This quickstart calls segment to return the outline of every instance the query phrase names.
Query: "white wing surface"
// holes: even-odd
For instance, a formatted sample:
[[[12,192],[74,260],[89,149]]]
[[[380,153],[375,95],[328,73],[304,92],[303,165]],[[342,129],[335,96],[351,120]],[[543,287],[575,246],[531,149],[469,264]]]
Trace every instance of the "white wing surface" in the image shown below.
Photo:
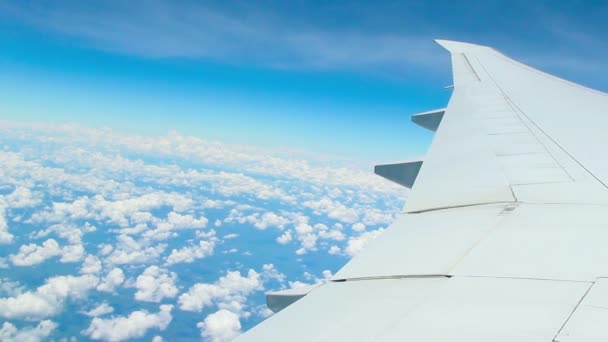
[[[435,138],[424,161],[378,166],[377,173],[412,189],[403,214],[376,240],[343,268],[325,285],[302,291],[271,294],[274,303],[286,303],[287,307],[237,339],[241,342],[256,341],[507,341],[608,341],[608,275],[608,160],[604,151],[608,146],[608,95],[549,75],[515,61],[488,47],[451,41],[438,41],[452,56],[454,90],[447,108],[414,115],[413,121],[435,132]]]

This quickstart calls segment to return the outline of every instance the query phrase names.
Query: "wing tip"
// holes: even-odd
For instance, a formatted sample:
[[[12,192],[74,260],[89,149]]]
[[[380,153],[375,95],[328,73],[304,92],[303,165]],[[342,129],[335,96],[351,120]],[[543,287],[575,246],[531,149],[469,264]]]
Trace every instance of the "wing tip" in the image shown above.
[[[452,40],[442,39],[434,39],[435,42],[447,50],[451,53],[465,53],[473,50],[484,49],[490,48],[489,47],[482,45],[465,42]]]

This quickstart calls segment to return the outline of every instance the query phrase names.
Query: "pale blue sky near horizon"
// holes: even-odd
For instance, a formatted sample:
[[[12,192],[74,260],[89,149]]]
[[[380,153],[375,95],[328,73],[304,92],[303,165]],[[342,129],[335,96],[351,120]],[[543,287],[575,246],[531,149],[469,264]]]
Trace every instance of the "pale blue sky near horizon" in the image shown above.
[[[490,1],[481,3],[462,1],[407,2],[319,1],[200,2],[190,1],[47,1],[9,1],[0,5],[0,42],[3,47],[0,56],[0,116],[5,119],[44,122],[73,122],[93,127],[104,126],[123,132],[160,136],[171,130],[212,140],[257,146],[288,148],[338,156],[364,164],[410,158],[424,154],[433,136],[409,122],[410,114],[446,105],[451,93],[442,88],[451,82],[449,55],[432,38],[454,39],[489,45],[535,67],[604,91],[608,89],[606,54],[608,50],[603,38],[608,28],[604,20],[608,12],[608,5],[592,1]]]

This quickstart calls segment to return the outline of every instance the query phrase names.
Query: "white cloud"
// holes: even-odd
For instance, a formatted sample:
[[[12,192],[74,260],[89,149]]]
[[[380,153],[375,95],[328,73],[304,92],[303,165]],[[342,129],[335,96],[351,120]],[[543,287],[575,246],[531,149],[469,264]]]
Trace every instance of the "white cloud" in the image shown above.
[[[9,244],[13,242],[14,237],[15,236],[8,231],[8,226],[5,215],[5,209],[2,204],[1,202],[0,205],[0,244]]]
[[[304,206],[310,208],[318,215],[324,214],[331,218],[339,220],[345,223],[356,223],[359,219],[359,215],[358,211],[354,208],[348,207],[341,203],[342,202],[335,201],[328,197],[324,197],[319,200],[315,200],[307,201],[303,203]]]
[[[135,294],[135,299],[140,301],[155,302],[159,302],[164,298],[172,298],[176,296],[178,292],[175,282],[178,276],[173,272],[170,272],[165,269],[160,268],[156,266],[151,266],[146,268],[142,274],[138,276],[135,285],[137,291]]]
[[[108,273],[102,280],[97,287],[97,291],[108,292],[114,292],[116,288],[124,282],[125,278],[124,273],[122,269],[116,267],[109,271]]]
[[[61,255],[61,249],[55,239],[48,239],[40,245],[32,244],[24,245],[20,246],[18,254],[10,255],[10,259],[13,264],[17,266],[29,266],[38,264],[50,258]]]
[[[366,226],[363,223],[359,222],[352,225],[352,229],[357,232],[361,232],[365,230]]]
[[[323,230],[318,233],[319,237],[324,239],[328,239],[338,241],[342,241],[346,239],[346,238],[345,234],[338,230],[331,230],[327,229],[329,230]]]
[[[274,280],[280,282],[278,283],[282,283],[285,281],[286,277],[284,274],[278,271],[274,264],[264,264],[262,268],[262,279],[263,281]]]
[[[274,227],[283,228],[287,224],[291,222],[287,219],[272,212],[268,212],[263,214],[257,222],[254,223],[255,227],[263,230],[269,227]]]
[[[276,239],[278,243],[282,244],[286,244],[292,241],[292,236],[291,231],[286,231],[280,236]]]
[[[222,309],[214,313],[208,315],[203,322],[199,322],[197,325],[201,330],[201,336],[207,340],[214,342],[218,342],[231,341],[239,335],[241,334],[241,324],[238,315],[226,309]]]
[[[143,264],[150,263],[157,259],[164,251],[166,247],[166,244],[160,244],[153,247],[144,245],[127,235],[119,235],[117,238],[117,244],[108,258],[107,261],[113,264]]]
[[[270,227],[274,227],[279,229],[283,229],[283,228],[292,221],[282,216],[276,214],[272,212],[267,212],[261,215],[257,212],[247,215],[244,214],[236,208],[231,210],[228,216],[224,221],[229,223],[232,222],[237,222],[241,224],[248,223],[252,224],[256,229],[264,230]]]
[[[88,6],[67,6],[61,2],[50,6],[28,6],[17,2],[4,6],[3,10],[19,21],[46,33],[75,38],[78,44],[110,52],[147,58],[180,58],[203,59],[281,69],[319,69],[392,70],[396,72],[412,65],[429,66],[438,64],[438,49],[427,34],[414,34],[416,27],[409,25],[400,30],[391,29],[392,24],[373,26],[381,29],[364,29],[370,17],[359,13],[375,12],[371,7],[357,5],[355,11],[348,7],[340,9],[359,26],[347,23],[338,26],[301,24],[292,26],[299,18],[289,14],[277,15],[276,7],[259,8],[244,16],[241,8],[236,9],[196,2],[178,6],[170,2],[154,3],[146,6],[136,3],[126,2],[116,6],[98,8],[93,16]],[[90,25],[105,27],[103,31],[93,32]]]
[[[307,234],[311,233],[313,231],[313,227],[310,225],[306,223],[300,223],[295,227],[295,231],[300,235]]]
[[[191,215],[187,214],[188,215],[182,215],[178,213],[174,212],[170,212],[167,217],[166,224],[173,226],[171,227],[179,228],[192,229],[201,228],[205,228],[208,222],[208,219],[204,217],[195,218]]]
[[[84,248],[83,246],[79,244],[80,245],[69,245],[62,248],[60,262],[64,263],[77,262],[83,259],[85,253]]]
[[[60,237],[66,240],[71,244],[76,245],[81,244],[84,233],[92,232],[96,230],[96,227],[86,222],[81,228],[73,224],[55,224],[46,229],[39,231],[32,236],[35,238],[40,238],[45,237],[52,233],[56,233]]]
[[[19,250],[17,254],[10,255],[10,259],[14,266],[32,266],[43,262],[48,259],[61,255],[60,262],[64,263],[77,262],[83,258],[84,254],[84,249],[82,245],[69,245],[61,248],[55,239],[48,239],[40,245],[30,244],[20,246]]]
[[[108,244],[100,244],[99,246],[100,254],[104,256],[110,254],[114,249],[114,247],[112,245]]]
[[[375,225],[382,224],[387,225],[393,222],[396,218],[396,217],[399,212],[400,206],[396,206],[394,210],[389,211],[380,209],[373,207],[368,207],[363,210],[363,223],[367,225]]]
[[[316,249],[316,243],[318,239],[316,235],[308,233],[308,234],[301,235],[297,238],[300,240],[302,248],[306,250],[312,250]]]
[[[264,265],[261,274],[254,270],[250,269],[245,277],[239,271],[228,271],[226,274],[213,284],[205,283],[198,283],[192,286],[189,291],[181,295],[178,300],[181,310],[199,312],[209,306],[216,305],[221,308],[227,308],[244,316],[248,316],[250,313],[243,310],[247,297],[253,292],[263,290],[263,283],[272,279],[280,282],[284,281],[284,275],[276,270],[273,264]]]
[[[13,281],[7,278],[0,278],[0,295],[15,296],[24,292],[25,288],[25,287],[21,285],[18,281]]]
[[[108,303],[104,302],[94,308],[86,312],[82,312],[87,316],[92,317],[97,317],[105,315],[114,312],[114,308],[109,305]]]
[[[354,256],[364,249],[369,243],[380,235],[385,229],[381,228],[380,229],[369,231],[362,234],[356,237],[349,238],[345,251],[349,256]]]
[[[228,302],[232,301],[241,302],[245,301],[247,295],[254,291],[262,289],[262,280],[259,273],[254,270],[249,270],[247,276],[243,276],[237,271],[229,271],[214,284],[200,283],[193,285],[188,292],[183,294],[179,297],[178,301],[182,310],[199,312],[204,308],[219,302]]]
[[[10,297],[0,298],[0,316],[9,319],[16,318],[30,320],[36,320],[48,317],[59,313],[62,309],[66,299],[70,298],[79,299],[83,299],[88,291],[95,287],[98,283],[98,279],[91,275],[76,276],[58,276],[47,279],[46,283],[35,290],[22,293],[14,297]]]
[[[29,188],[22,186],[17,186],[11,194],[4,196],[7,206],[10,206],[12,208],[20,208],[33,207],[41,203],[41,199],[39,194],[34,194]]]
[[[188,311],[227,310],[242,318],[257,315],[259,303],[251,301],[252,295],[277,282],[284,285],[284,276],[269,269],[248,272],[250,258],[234,258],[233,268],[242,271],[223,273],[219,280],[191,285],[184,293],[177,293],[177,284],[172,273],[163,269],[155,275],[145,275],[152,264],[164,267],[180,262],[191,262],[217,252],[229,253],[240,250],[242,256],[257,252],[230,240],[241,223],[257,229],[266,229],[265,236],[280,243],[287,243],[300,254],[315,250],[338,254],[348,254],[361,249],[365,241],[363,234],[345,242],[354,231],[344,228],[361,223],[375,230],[374,223],[388,221],[397,210],[375,209],[376,204],[391,206],[401,197],[370,173],[303,160],[272,151],[261,153],[258,149],[217,143],[173,133],[160,137],[129,136],[115,133],[110,130],[88,129],[76,126],[41,126],[33,129],[28,125],[19,127],[1,122],[0,131],[2,138],[11,135],[27,146],[19,152],[0,152],[0,161],[11,187],[29,189],[35,210],[14,211],[0,203],[0,244],[2,240],[2,222],[20,222],[44,228],[29,235],[17,236],[18,230],[9,229],[24,245],[11,256],[25,264],[52,263],[81,260],[80,274],[103,278],[96,286],[100,291],[138,293],[140,300],[161,301],[177,296],[177,306]],[[40,301],[39,312],[59,313],[68,299]],[[228,213],[226,224],[220,221],[220,239],[206,231],[216,218]],[[20,306],[28,296],[39,298],[36,288],[3,295],[20,299]],[[270,199],[273,212],[253,205],[261,199]],[[27,191],[21,190],[22,203],[27,203]],[[32,314],[28,317],[45,318],[47,314]],[[7,303],[8,298],[0,298],[0,308]],[[192,267],[180,264],[174,271]],[[86,234],[96,227],[100,228],[96,234]],[[97,236],[103,235],[103,243],[98,244]],[[210,170],[205,170],[205,165],[216,165]],[[196,274],[191,282],[201,282]],[[45,199],[45,203],[35,201],[36,197]],[[173,238],[161,244],[158,239]],[[221,265],[208,265],[217,271]],[[114,294],[96,293],[102,297]],[[45,146],[39,152],[35,146]],[[92,312],[90,304],[83,306]],[[162,284],[172,291],[165,292]],[[40,240],[27,241],[23,237]],[[20,319],[28,314],[14,316]]]
[[[328,253],[334,255],[342,253],[340,247],[336,246],[337,245],[333,245],[329,248]]]
[[[80,272],[80,273],[85,274],[96,274],[100,272],[102,268],[102,264],[100,260],[100,259],[93,255],[88,255],[85,259],[81,267]]]
[[[44,320],[34,327],[29,326],[18,329],[10,322],[4,322],[0,330],[0,341],[7,342],[36,342],[45,340],[56,328],[57,324],[49,320]]]
[[[214,250],[215,246],[215,239],[208,240],[210,241],[201,240],[198,245],[184,247],[180,249],[173,249],[170,254],[166,259],[166,263],[170,265],[178,263],[191,263],[198,259],[201,259],[213,255]]]
[[[173,235],[171,232],[175,230],[184,229],[201,229],[207,227],[208,219],[202,216],[198,218],[196,218],[189,214],[184,215],[174,212],[170,212],[168,215],[166,220],[162,220],[156,223],[156,229],[147,231],[142,235],[147,238],[159,240],[163,240]]]
[[[35,223],[44,222],[68,222],[72,220],[86,219],[99,221],[114,224],[120,227],[125,228],[132,224],[137,224],[152,218],[153,216],[148,214],[149,211],[164,206],[172,207],[174,211],[182,212],[190,208],[193,204],[192,199],[180,194],[160,191],[124,199],[108,200],[101,195],[87,196],[82,196],[71,202],[54,202],[50,211],[35,213],[32,217],[31,221]]]
[[[173,307],[172,305],[160,305],[160,311],[157,313],[153,313],[143,310],[131,312],[128,317],[120,316],[105,319],[96,317],[92,320],[90,326],[82,333],[94,340],[113,341],[120,341],[142,337],[151,329],[157,329],[164,331],[171,322],[172,318],[171,312]]]
[[[6,216],[6,210],[13,208],[23,208],[35,206],[41,201],[38,195],[33,195],[29,188],[21,186],[17,186],[11,194],[0,196],[0,244],[9,244],[13,242],[14,237],[15,236],[8,231],[8,224]],[[3,177],[7,176],[3,171]],[[3,165],[4,168],[7,165]]]
[[[294,281],[288,281],[289,288],[298,288],[316,286],[323,284],[329,281],[332,276],[333,276],[332,272],[328,270],[324,270],[322,273],[322,277],[317,277],[307,272],[304,273],[304,278],[310,282]]]

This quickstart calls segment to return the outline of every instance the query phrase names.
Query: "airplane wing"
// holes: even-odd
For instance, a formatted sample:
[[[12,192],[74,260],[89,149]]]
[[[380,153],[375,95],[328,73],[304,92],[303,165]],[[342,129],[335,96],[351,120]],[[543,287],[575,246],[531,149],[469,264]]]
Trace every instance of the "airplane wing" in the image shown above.
[[[424,161],[376,166],[376,173],[412,189],[403,213],[385,232],[337,273],[327,284],[303,291],[273,293],[267,298],[279,312],[238,338],[238,342],[261,341],[454,341],[478,342],[497,341],[608,341],[608,160],[605,150],[608,146],[608,95],[547,74],[513,60],[488,47],[440,39],[438,43],[451,52],[454,88],[448,107],[415,115],[412,120],[427,129],[435,131],[435,138]]]

